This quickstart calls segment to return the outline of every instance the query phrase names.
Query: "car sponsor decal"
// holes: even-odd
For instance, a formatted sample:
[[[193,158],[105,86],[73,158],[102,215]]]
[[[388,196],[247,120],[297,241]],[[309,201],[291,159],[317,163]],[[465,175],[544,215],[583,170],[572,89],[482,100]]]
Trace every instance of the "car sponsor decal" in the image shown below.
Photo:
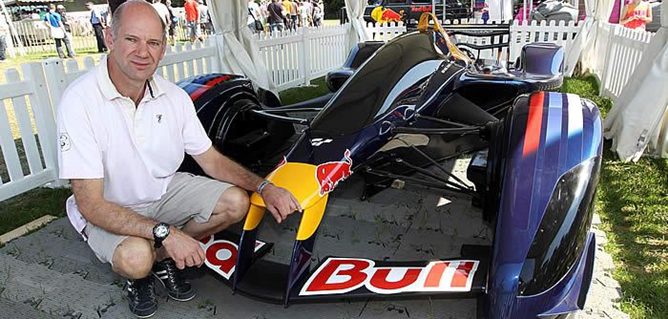
[[[473,279],[480,262],[476,260],[442,260],[432,261],[423,266],[376,266],[375,262],[368,259],[346,258],[328,258],[309,278],[298,295],[303,296],[346,294],[363,287],[374,293],[387,295],[392,294],[416,292],[467,292],[471,290]]]
[[[317,165],[315,177],[318,183],[320,196],[323,196],[333,190],[339,182],[344,180],[352,174],[351,168],[353,163],[351,157],[350,158],[351,153],[349,149],[345,149],[343,161],[333,161],[327,162]]]
[[[540,143],[541,131],[543,119],[544,92],[539,92],[531,95],[529,103],[529,113],[525,133],[525,138],[523,148],[523,157],[532,154],[537,150]]]
[[[231,276],[234,272],[238,253],[238,248],[237,244],[228,240],[220,239],[214,240],[213,235],[200,241],[200,244],[204,250],[206,257],[205,262],[206,266],[213,270],[218,274],[228,280],[230,280]],[[255,244],[255,250],[256,252],[267,243],[257,240]]]
[[[189,94],[192,101],[194,101],[198,98],[204,93],[217,84],[224,82],[233,77],[229,75],[223,75],[214,78],[199,86]]]

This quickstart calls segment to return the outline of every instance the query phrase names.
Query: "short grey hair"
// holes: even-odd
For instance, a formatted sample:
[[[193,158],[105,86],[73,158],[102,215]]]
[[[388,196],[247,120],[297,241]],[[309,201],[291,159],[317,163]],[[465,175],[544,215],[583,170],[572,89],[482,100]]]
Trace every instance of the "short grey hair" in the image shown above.
[[[153,11],[156,17],[160,22],[163,35],[162,39],[164,43],[167,40],[166,35],[166,26],[163,20],[155,10],[151,4],[145,1],[141,0],[128,0],[120,5],[112,14],[112,20],[111,29],[114,39],[118,34],[122,19],[121,18],[126,8],[132,4],[140,4],[149,6]]]

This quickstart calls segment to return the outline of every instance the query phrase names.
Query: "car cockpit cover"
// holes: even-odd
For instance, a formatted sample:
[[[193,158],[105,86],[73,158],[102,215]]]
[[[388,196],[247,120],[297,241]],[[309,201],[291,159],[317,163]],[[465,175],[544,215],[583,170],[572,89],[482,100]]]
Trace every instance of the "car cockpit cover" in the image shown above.
[[[445,58],[435,50],[432,38],[429,34],[416,32],[401,36],[381,47],[348,81],[312,122],[311,129],[327,136],[338,136],[352,133],[360,130],[382,115],[381,107],[389,94],[401,78],[415,66],[425,61]]]

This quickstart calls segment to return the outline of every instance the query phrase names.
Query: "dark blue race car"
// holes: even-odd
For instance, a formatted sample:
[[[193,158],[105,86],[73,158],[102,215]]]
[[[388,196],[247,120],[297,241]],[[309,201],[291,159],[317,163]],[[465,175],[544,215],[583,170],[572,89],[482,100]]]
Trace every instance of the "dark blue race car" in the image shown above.
[[[354,49],[348,63],[360,58],[358,54],[371,56],[357,67],[331,78],[338,79],[333,95],[294,105],[280,106],[276,97],[267,92],[256,92],[248,79],[233,75],[216,74],[194,77],[179,84],[191,95],[200,118],[217,148],[248,166],[268,173],[267,179],[290,190],[300,202],[304,212],[291,218],[300,218],[290,260],[280,263],[261,258],[272,245],[259,240],[257,235],[265,210],[261,197],[253,193],[251,207],[239,237],[220,234],[201,242],[207,251],[207,265],[236,291],[284,305],[297,302],[347,298],[440,296],[450,298],[478,298],[480,318],[563,318],[583,308],[593,272],[595,241],[590,229],[593,198],[598,180],[602,149],[601,118],[596,105],[575,95],[544,91],[561,86],[562,49],[554,45],[536,44],[525,47],[516,69],[488,68],[472,62],[451,41],[437,23],[432,28],[422,23],[419,32],[406,34],[366,52],[363,44]],[[331,193],[353,174],[361,176],[364,181],[363,199],[378,193],[398,179],[471,196],[494,232],[491,245],[463,245],[459,256],[440,256],[436,259],[411,261],[374,260],[359,256],[326,257],[318,264],[312,263],[316,238]],[[438,167],[439,162],[466,153],[473,153],[467,175],[474,187]],[[294,116],[301,113],[316,113],[312,118]],[[186,163],[185,169],[195,171],[194,165]],[[295,125],[304,130],[295,135]]]

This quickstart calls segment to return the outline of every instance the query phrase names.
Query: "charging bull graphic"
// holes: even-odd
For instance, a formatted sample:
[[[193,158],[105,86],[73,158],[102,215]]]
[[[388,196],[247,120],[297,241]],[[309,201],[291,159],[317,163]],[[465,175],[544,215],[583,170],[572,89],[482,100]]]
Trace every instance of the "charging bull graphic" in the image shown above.
[[[379,23],[394,22],[398,22],[402,21],[404,10],[402,10],[398,13],[391,9],[385,9],[380,5],[372,10],[371,15],[372,19]]]
[[[346,149],[344,153],[344,161],[332,161],[320,164],[316,167],[316,175],[315,177],[319,184],[320,188],[320,195],[322,196],[332,191],[336,187],[339,182],[344,180],[352,174],[351,168],[352,166],[352,160],[350,157],[350,150]]]

